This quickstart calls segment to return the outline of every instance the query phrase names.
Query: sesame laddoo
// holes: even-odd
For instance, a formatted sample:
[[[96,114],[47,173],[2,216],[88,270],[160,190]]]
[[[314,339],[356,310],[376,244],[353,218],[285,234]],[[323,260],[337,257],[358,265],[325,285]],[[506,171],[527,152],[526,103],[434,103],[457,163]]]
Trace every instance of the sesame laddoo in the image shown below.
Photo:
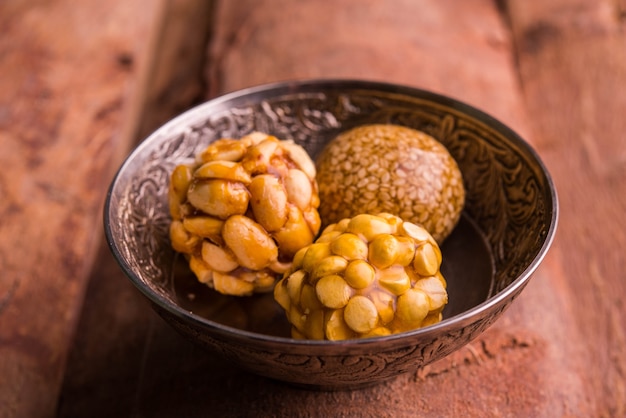
[[[319,187],[320,206],[318,210],[324,226],[364,213],[390,212],[406,221],[421,225],[441,244],[458,223],[465,200],[465,192],[461,173],[456,162],[444,145],[424,132],[395,124],[371,124],[357,127],[342,133],[328,143],[317,160],[317,180]]]

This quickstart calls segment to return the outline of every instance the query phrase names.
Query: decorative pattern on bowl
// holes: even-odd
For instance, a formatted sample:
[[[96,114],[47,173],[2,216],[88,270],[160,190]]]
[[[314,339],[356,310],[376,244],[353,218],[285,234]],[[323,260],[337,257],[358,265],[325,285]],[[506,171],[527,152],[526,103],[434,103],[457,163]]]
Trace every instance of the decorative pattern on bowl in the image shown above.
[[[510,129],[484,113],[455,100],[424,91],[393,85],[360,81],[323,80],[275,84],[245,90],[217,98],[188,111],[157,130],[129,156],[111,185],[105,209],[105,231],[113,253],[129,278],[152,302],[157,312],[176,329],[196,342],[223,355],[242,367],[265,376],[309,387],[326,388],[346,388],[371,384],[415,369],[443,357],[473,339],[492,323],[520,293],[548,250],[555,232],[558,208],[555,189],[547,171],[534,151]],[[483,266],[473,276],[452,278],[473,255],[457,256],[459,267],[448,275],[451,300],[453,286],[458,285],[457,299],[468,299],[449,310],[441,323],[411,332],[387,337],[343,342],[296,341],[285,336],[264,334],[230,326],[191,313],[180,304],[175,291],[175,255],[169,246],[167,194],[169,175],[176,165],[192,158],[211,142],[222,137],[238,138],[253,131],[262,131],[284,139],[293,138],[315,158],[326,143],[340,132],[365,123],[394,123],[422,130],[441,141],[455,158],[463,174],[467,195],[463,219],[465,229],[482,250]],[[463,248],[455,248],[452,241],[450,253],[463,254]],[[475,286],[485,290],[473,291]]]

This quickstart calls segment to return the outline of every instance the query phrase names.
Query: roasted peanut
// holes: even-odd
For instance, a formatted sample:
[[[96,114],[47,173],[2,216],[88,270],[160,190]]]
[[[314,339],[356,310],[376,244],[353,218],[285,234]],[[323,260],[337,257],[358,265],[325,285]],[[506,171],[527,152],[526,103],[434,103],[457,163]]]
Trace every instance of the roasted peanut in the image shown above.
[[[241,215],[235,215],[228,218],[224,223],[222,230],[222,234],[225,244],[234,254],[239,264],[244,267],[255,270],[260,270],[265,268],[278,257],[278,249],[274,241],[260,225],[249,218]]]
[[[178,165],[173,171],[170,177],[169,189],[168,194],[170,214],[175,219],[180,219],[182,215],[180,212],[180,205],[186,200],[188,187],[193,177],[192,171],[190,167],[186,165]]]
[[[169,231],[170,239],[172,247],[178,252],[191,254],[201,241],[200,237],[191,233],[184,228],[183,222],[179,221],[172,221]]]
[[[208,241],[203,241],[202,246],[201,253],[203,261],[212,269],[218,272],[227,273],[235,269],[239,266],[238,262],[230,252]]]
[[[447,288],[447,284],[446,280],[439,270],[435,276],[441,283],[445,290]]]
[[[242,160],[242,164],[248,173],[254,174],[266,174],[270,170],[271,164],[271,159],[274,154],[279,148],[280,145],[277,139],[273,137],[267,137],[256,144],[251,146]]]
[[[262,271],[257,271],[255,272],[247,272],[251,276],[251,280],[246,280],[254,285],[254,289],[253,292],[260,293],[264,293],[272,291],[276,282],[276,277],[272,272]],[[245,280],[247,275],[241,273],[241,275]]]
[[[291,257],[300,249],[313,242],[314,237],[314,233],[307,224],[300,210],[295,206],[289,206],[287,221],[283,227],[277,231],[273,232],[272,236],[276,241],[281,249],[281,253],[287,257]]]
[[[290,202],[294,203],[302,211],[306,210],[310,205],[311,199],[313,195],[313,190],[311,180],[302,170],[296,169],[289,169],[287,175],[284,180],[286,192]]]
[[[193,176],[198,179],[221,179],[240,182],[246,185],[250,184],[251,180],[251,176],[248,174],[240,163],[228,161],[211,161],[202,165],[194,172]]]
[[[287,201],[287,195],[283,186],[277,177],[268,174],[255,176],[248,187],[251,195],[250,202],[256,221],[264,227],[269,232],[278,230],[284,226],[287,221],[288,210]]]
[[[242,183],[223,180],[208,180],[192,182],[187,195],[189,201],[193,206],[207,214],[223,219],[233,215],[241,215],[245,213],[248,207],[249,197],[249,193],[246,187]]]
[[[351,221],[351,219],[349,218],[345,218],[334,224],[334,229],[341,232],[345,232],[347,229]]]
[[[266,134],[261,132],[255,131],[241,138],[241,141],[245,142],[247,147],[254,146],[255,146],[262,142],[270,137],[270,136]]]
[[[284,262],[277,259],[269,264],[268,267],[272,272],[281,274],[287,272],[291,267],[291,263],[287,261]]]
[[[244,296],[252,294],[254,290],[254,284],[240,279],[235,276],[223,273],[217,271],[213,271],[213,285],[216,290],[224,294],[239,296]]]
[[[206,264],[201,258],[192,255],[189,261],[189,265],[191,270],[197,277],[199,282],[212,285],[213,279],[213,271]]]
[[[219,161],[230,161],[235,162],[240,161],[243,156],[245,155],[249,142],[243,140],[239,140],[224,138],[216,141],[211,144],[198,155],[200,162]]]
[[[310,180],[314,180],[316,177],[316,170],[315,165],[309,156],[303,148],[297,145],[292,141],[285,141],[283,145],[287,152],[289,157],[298,167],[302,171],[307,175]]]
[[[302,213],[303,218],[310,230],[313,236],[315,236],[319,230],[321,226],[321,221],[318,211],[312,206],[307,209],[305,209]]]
[[[207,238],[213,242],[220,243],[223,241],[221,237],[221,231],[224,221],[220,219],[209,216],[189,216],[184,218],[182,222],[185,230],[193,234],[203,238]]]

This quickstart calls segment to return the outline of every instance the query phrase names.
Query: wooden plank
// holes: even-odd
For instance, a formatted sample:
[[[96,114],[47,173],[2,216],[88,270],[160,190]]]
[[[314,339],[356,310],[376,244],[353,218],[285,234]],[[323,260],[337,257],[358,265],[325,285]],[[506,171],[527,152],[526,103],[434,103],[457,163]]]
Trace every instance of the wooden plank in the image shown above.
[[[403,376],[385,384],[353,392],[314,392],[293,388],[240,371],[184,342],[157,318],[136,309],[136,296],[120,274],[96,272],[90,288],[64,395],[63,416],[76,416],[90,407],[91,416],[133,415],[146,416],[197,415],[210,410],[216,415],[253,416],[354,416],[577,416],[589,416],[590,407],[576,343],[582,337],[572,316],[567,279],[558,255],[549,254],[542,268],[510,310],[483,336],[455,354],[416,373]],[[354,77],[402,83],[448,94],[487,110],[539,145],[545,139],[535,136],[519,87],[512,40],[504,18],[495,3],[473,0],[462,2],[450,0],[396,1],[393,8],[376,0],[355,0],[292,2],[284,0],[242,0],[238,2],[218,1],[207,69],[207,97],[256,84],[290,78],[317,77]],[[110,333],[92,331],[106,318],[113,323]],[[99,265],[113,262],[105,252],[98,261]],[[102,307],[106,300],[115,301],[115,306]]]
[[[137,126],[138,102],[146,72],[152,34],[159,19],[158,1],[147,7],[123,1],[99,2],[90,0],[78,3],[65,0],[29,2],[8,0],[0,3],[0,142],[0,271],[0,417],[53,416],[65,367],[67,354],[78,317],[88,276],[101,234],[101,205],[112,171],[127,151]]]
[[[282,0],[241,0],[236,7],[218,2],[221,7],[210,49],[212,65],[207,66],[208,95],[212,96],[255,84],[291,79],[325,77],[354,78],[393,82],[420,87],[461,99],[481,109],[490,109],[494,116],[504,120],[526,137],[527,125],[518,95],[510,92],[516,83],[508,31],[494,4],[475,0],[459,3],[449,0],[438,2],[428,1],[419,5],[409,0],[396,1],[393,7],[377,1],[358,2],[342,1],[331,6],[315,1],[296,6]],[[460,11],[457,17],[451,11],[456,8]]]
[[[521,81],[528,110],[539,140],[538,147],[552,173],[560,195],[561,213],[560,227],[554,247],[563,267],[563,274],[567,279],[567,297],[571,298],[574,308],[570,314],[584,336],[578,343],[581,354],[579,367],[585,370],[585,389],[594,408],[593,416],[626,416],[626,327],[623,321],[626,311],[623,299],[626,294],[626,282],[622,279],[626,266],[624,255],[626,240],[626,112],[626,8],[624,2],[605,0],[587,0],[539,2],[509,0],[508,9],[518,51]]]
[[[102,240],[86,293],[84,310],[77,326],[76,336],[69,358],[58,409],[58,417],[89,416],[93,417],[138,416],[154,416],[148,411],[154,396],[156,408],[164,405],[165,399],[195,406],[200,398],[194,401],[185,399],[186,390],[180,389],[192,380],[183,376],[190,373],[189,367],[207,357],[205,353],[195,352],[193,347],[167,327],[154,313],[143,297],[124,275],[113,258],[106,243]],[[142,110],[137,133],[133,140],[141,141],[154,129],[202,98],[204,93],[204,81],[201,76],[205,59],[204,51],[210,27],[212,4],[204,0],[168,0],[162,7],[166,17],[156,36],[157,48],[151,58],[151,69],[145,93],[142,97]],[[154,395],[155,387],[164,390],[168,395]],[[180,384],[172,375],[183,379]],[[190,351],[196,355],[182,355]],[[154,361],[155,351],[160,357]],[[150,375],[155,370],[158,376]]]
[[[202,76],[206,58],[205,50],[212,29],[213,1],[201,0],[166,0],[164,7],[167,18],[164,21],[157,40],[158,47],[153,58],[149,85],[144,98],[144,105],[140,121],[140,128],[137,135],[139,140],[143,139],[159,126],[174,116],[205,99],[206,81]]]
[[[511,126],[534,143],[540,140],[533,136],[518,82],[511,39],[506,23],[495,3],[480,1],[456,2],[452,1],[396,2],[393,9],[375,1],[343,1],[330,11],[318,1],[292,7],[281,1],[250,2],[242,9],[222,2],[222,18],[218,19],[213,54],[218,65],[210,74],[214,89],[223,92],[264,82],[303,77],[346,77],[382,80],[417,86],[459,98],[487,111]],[[506,315],[479,340],[452,356],[426,368],[412,381],[403,381],[394,388],[394,393],[401,401],[396,409],[390,405],[365,411],[374,414],[389,409],[446,416],[483,416],[488,410],[495,415],[540,416],[548,410],[552,416],[584,413],[586,406],[581,374],[572,362],[571,347],[560,342],[578,339],[578,331],[569,320],[569,300],[560,298],[559,291],[565,279],[554,259],[549,258],[520,299]],[[356,401],[369,399],[373,392],[359,392],[339,403],[338,410],[347,414]],[[423,393],[446,394],[423,401]],[[377,399],[388,393],[388,388],[379,388]]]

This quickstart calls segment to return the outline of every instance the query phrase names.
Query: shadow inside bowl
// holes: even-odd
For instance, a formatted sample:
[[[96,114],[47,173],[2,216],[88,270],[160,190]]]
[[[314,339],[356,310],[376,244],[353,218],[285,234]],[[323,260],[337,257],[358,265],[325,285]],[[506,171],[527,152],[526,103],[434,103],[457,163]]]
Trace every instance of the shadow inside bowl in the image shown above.
[[[171,287],[174,299],[184,309],[195,315],[216,323],[251,332],[279,337],[290,338],[290,325],[287,321],[284,312],[275,301],[272,293],[260,294],[249,297],[240,297],[223,295],[197,281],[182,257],[175,257]],[[494,275],[493,258],[486,242],[479,229],[465,213],[452,233],[441,246],[443,259],[441,270],[448,284],[449,302],[443,312],[444,320],[462,313],[483,303],[490,297],[494,287]]]

